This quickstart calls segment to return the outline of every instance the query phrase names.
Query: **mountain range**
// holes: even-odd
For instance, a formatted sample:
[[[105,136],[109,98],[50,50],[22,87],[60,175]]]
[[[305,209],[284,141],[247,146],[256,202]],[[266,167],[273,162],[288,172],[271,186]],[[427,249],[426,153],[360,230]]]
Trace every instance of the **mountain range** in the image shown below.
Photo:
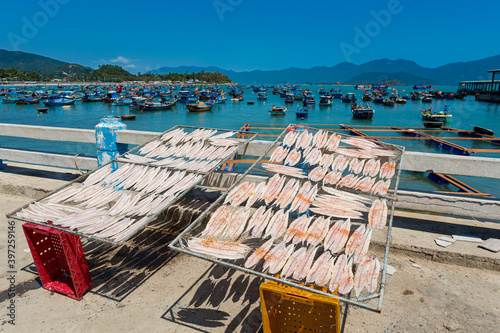
[[[271,84],[282,83],[331,83],[335,82],[348,83],[374,83],[390,79],[397,80],[407,85],[422,83],[449,85],[454,85],[463,80],[485,80],[489,77],[487,70],[495,69],[500,67],[500,54],[480,60],[452,63],[434,68],[423,67],[412,61],[402,59],[396,60],[384,59],[371,61],[360,65],[344,62],[331,67],[319,66],[307,69],[293,68],[266,71],[258,70],[237,72],[216,67],[195,67],[191,66],[169,67],[162,67],[152,72],[159,74],[181,72],[218,71],[226,75],[235,82],[247,84],[258,83],[267,83]]]
[[[312,68],[304,69],[294,67],[280,70],[262,70],[242,71],[238,72],[217,67],[197,67],[193,66],[163,67],[149,72],[156,74],[210,72],[219,72],[229,77],[232,81],[243,84],[264,83],[268,84],[287,83],[374,83],[387,80],[394,80],[399,81],[406,85],[420,84],[425,82],[431,84],[454,85],[463,80],[484,80],[489,78],[487,70],[500,68],[500,55],[472,61],[452,63],[434,68],[422,67],[413,61],[401,59],[396,60],[384,59],[371,61],[359,65],[343,62],[331,67],[323,66],[317,66]],[[13,68],[19,70],[34,71],[44,75],[49,75],[58,77],[65,76],[85,77],[94,70],[83,65],[69,63],[35,54],[18,51],[11,51],[0,49],[0,68]]]
[[[11,51],[0,49],[0,68],[12,68],[21,71],[36,72],[42,75],[47,76],[63,77],[67,75],[71,77],[75,75],[82,77],[87,75],[94,70],[93,69],[82,65],[69,63],[36,54],[19,51]]]

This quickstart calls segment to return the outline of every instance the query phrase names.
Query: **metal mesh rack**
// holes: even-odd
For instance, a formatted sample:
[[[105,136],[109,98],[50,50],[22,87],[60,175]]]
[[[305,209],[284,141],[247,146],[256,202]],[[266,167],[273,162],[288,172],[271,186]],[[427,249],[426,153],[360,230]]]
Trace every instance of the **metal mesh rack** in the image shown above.
[[[241,133],[237,131],[187,126],[175,126],[152,140],[121,155],[92,172],[84,175],[38,200],[32,202],[7,215],[8,219],[39,224],[91,239],[120,246],[161,214],[214,171],[218,169],[229,157],[237,153],[256,137],[257,133],[249,132]],[[91,210],[93,224],[85,224],[85,214]],[[83,222],[72,225],[71,221],[83,216]],[[206,152],[203,158],[196,158],[196,151]],[[150,154],[153,146],[162,156]],[[161,187],[169,182],[169,186]],[[148,186],[143,186],[146,181]]]
[[[353,291],[341,296],[334,295],[335,291],[308,283],[303,279],[284,278],[276,273],[271,273],[263,267],[266,256],[262,256],[257,265],[249,268],[244,267],[246,260],[269,239],[253,236],[246,230],[231,240],[235,243],[249,248],[245,255],[236,259],[221,259],[221,256],[208,254],[190,247],[189,241],[195,239],[204,239],[208,242],[218,242],[226,240],[219,234],[213,238],[206,237],[207,224],[213,215],[224,203],[231,191],[239,186],[244,182],[252,182],[257,183],[267,180],[262,174],[274,175],[274,172],[264,169],[259,162],[277,147],[283,144],[283,139],[288,132],[293,131],[301,132],[305,130],[312,134],[316,134],[320,130],[296,125],[289,125],[278,137],[272,146],[244,173],[240,175],[236,182],[189,226],[169,245],[172,249],[225,266],[314,293],[339,299],[341,301],[376,311],[380,311],[383,301],[394,206],[401,169],[401,164],[404,151],[403,147],[377,142],[379,148],[391,152],[391,156],[377,157],[381,163],[389,161],[395,165],[396,171],[387,193],[381,194],[372,194],[349,188],[341,188],[344,192],[356,195],[364,199],[366,208],[359,217],[351,221],[350,237],[357,228],[362,225],[368,226],[368,210],[376,199],[386,200],[388,211],[387,224],[381,230],[373,229],[368,255],[378,258],[381,264],[381,271],[378,275],[376,288],[375,292],[369,292],[365,289],[356,297]],[[317,217],[321,215],[311,211],[309,207],[305,213],[300,214],[291,211],[290,204],[285,210],[289,215],[288,227],[300,216],[305,214],[310,217]],[[257,202],[250,207],[249,219],[262,205],[276,213],[279,209],[271,203]],[[302,170],[306,176],[314,168],[305,163],[303,157],[295,166]],[[322,242],[317,248],[314,261],[326,251]],[[347,153],[357,148],[345,145],[342,139],[340,149]],[[319,187],[318,196],[326,193],[320,182],[310,182]],[[273,246],[280,244],[284,240],[283,234],[273,240]],[[331,215],[332,220],[329,228],[340,218]],[[295,179],[303,184],[308,178],[299,177]],[[294,251],[305,246],[305,242],[296,245]],[[342,250],[336,253],[337,259],[345,250],[345,245]],[[286,179],[284,183],[295,176],[283,175]],[[346,176],[351,172],[347,168],[342,177]],[[341,135],[343,140],[350,137]],[[373,304],[377,298],[379,303]],[[245,200],[239,204],[244,205]],[[335,156],[340,155],[336,151]]]

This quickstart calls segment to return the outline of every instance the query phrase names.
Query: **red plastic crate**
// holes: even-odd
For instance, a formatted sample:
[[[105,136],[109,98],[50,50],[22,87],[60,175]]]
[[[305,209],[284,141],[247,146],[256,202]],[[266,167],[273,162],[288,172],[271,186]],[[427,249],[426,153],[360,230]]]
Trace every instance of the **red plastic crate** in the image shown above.
[[[77,300],[81,300],[84,292],[89,288],[92,282],[80,239],[78,236],[44,226],[28,223],[24,223],[23,227],[33,258],[43,286],[45,289],[56,292]]]

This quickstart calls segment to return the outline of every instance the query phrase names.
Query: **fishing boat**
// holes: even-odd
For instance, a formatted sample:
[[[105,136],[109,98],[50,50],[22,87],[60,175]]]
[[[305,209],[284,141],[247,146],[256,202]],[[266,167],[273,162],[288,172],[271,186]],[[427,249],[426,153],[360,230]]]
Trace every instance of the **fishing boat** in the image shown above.
[[[120,98],[118,99],[111,104],[114,106],[127,106],[133,103],[132,99],[128,98]]]
[[[303,103],[303,105],[314,105],[316,104],[314,96],[304,96]]]
[[[136,118],[136,115],[134,114],[123,114],[125,115],[121,115],[121,119],[124,120],[132,120]]]
[[[394,104],[395,104],[393,100],[388,98],[385,98],[383,102],[384,105],[387,106],[394,106]]]
[[[481,127],[477,126],[473,126],[473,129],[476,134],[482,135],[493,136],[494,132],[491,130]]]
[[[293,95],[287,95],[285,99],[285,103],[292,103],[293,105],[294,101]]]
[[[419,84],[415,85],[413,87],[414,90],[426,89],[430,89],[431,87],[431,85]]]
[[[354,118],[363,119],[372,119],[375,112],[374,110],[367,105],[366,107],[362,107],[361,105],[357,105],[354,101],[352,104],[351,102],[351,109]]]
[[[48,110],[48,108],[37,108],[38,113],[39,112],[46,113]]]
[[[373,98],[369,92],[365,92],[362,98],[363,101],[372,101],[373,99]]]
[[[267,92],[261,92],[263,91],[259,92],[258,91],[257,100],[267,100]]]
[[[254,101],[247,101],[248,106],[249,105],[253,105],[254,103]]]
[[[430,95],[426,95],[422,98],[422,102],[427,103],[431,103],[432,101],[432,96]]]
[[[138,109],[142,111],[157,111],[171,109],[175,104],[177,100],[172,100],[174,101],[164,101],[156,102],[148,101],[138,105]]]
[[[332,105],[332,99],[328,96],[325,95],[321,97],[319,103],[320,106],[328,106]]]
[[[99,102],[103,101],[103,99],[101,95],[97,94],[86,94],[81,98],[82,102]]]
[[[45,100],[43,103],[45,106],[60,106],[71,105],[75,103],[75,100],[70,98],[64,97],[49,97],[46,102]]]
[[[428,109],[420,109],[422,117],[423,120],[432,121],[444,122],[451,121],[452,115],[445,112],[446,111],[435,112],[432,107]]]
[[[309,110],[305,107],[299,110],[297,107],[296,116],[299,117],[307,117],[309,112]]]
[[[207,103],[200,101],[198,103],[194,104],[186,104],[187,108],[190,112],[200,112],[211,111],[211,110],[215,104],[216,103],[211,102],[207,102]]]
[[[27,97],[23,98],[20,98],[15,101],[16,104],[19,105],[28,105],[37,104],[40,102],[41,98],[33,97]]]
[[[2,103],[7,104],[15,104],[16,102],[19,98],[18,97],[14,97],[10,96],[8,97],[7,97],[3,99],[2,98]]]
[[[318,95],[320,96],[324,96],[326,93],[326,89],[324,88],[320,88],[318,91]]]
[[[373,101],[374,103],[379,104],[383,104],[384,102],[384,98],[381,96],[376,96]]]
[[[331,95],[333,99],[341,99],[342,97],[342,92],[341,90],[337,88],[338,89],[333,89],[333,87],[330,91]]]
[[[269,112],[270,115],[285,115],[287,108],[283,106],[281,107],[275,107],[274,104],[272,108]]]
[[[401,97],[397,97],[395,100],[396,103],[401,104],[406,104],[407,100],[406,99]]]
[[[348,102],[350,103],[358,101],[354,93],[346,93],[346,95],[344,96],[342,96],[341,101],[344,102]]]

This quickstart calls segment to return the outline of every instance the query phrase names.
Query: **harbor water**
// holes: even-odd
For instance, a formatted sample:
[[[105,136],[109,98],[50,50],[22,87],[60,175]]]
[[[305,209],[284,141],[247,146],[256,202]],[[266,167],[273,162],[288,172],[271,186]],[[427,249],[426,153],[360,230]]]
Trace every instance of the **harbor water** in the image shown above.
[[[313,124],[336,124],[374,126],[389,126],[417,128],[422,129],[423,125],[420,109],[426,109],[432,106],[435,111],[442,111],[445,105],[449,105],[453,120],[444,126],[465,130],[472,130],[473,125],[490,129],[500,136],[500,105],[474,101],[474,96],[468,96],[463,100],[439,100],[433,99],[432,103],[408,100],[406,104],[396,104],[392,107],[370,102],[370,106],[376,110],[372,120],[353,119],[350,104],[334,99],[332,106],[308,106],[309,116],[302,118],[296,117],[295,111],[303,107],[301,101],[296,101],[292,104],[285,104],[284,99],[272,94],[272,89],[268,90],[267,101],[257,101],[257,93],[253,93],[251,89],[244,89],[244,101],[231,102],[229,95],[226,103],[217,105],[209,112],[188,112],[185,104],[177,103],[171,110],[155,111],[132,111],[126,106],[114,106],[100,102],[94,103],[85,103],[78,101],[67,109],[61,106],[49,107],[48,113],[37,113],[42,104],[32,105],[0,104],[0,123],[6,123],[88,129],[94,129],[104,115],[137,114],[136,120],[126,121],[127,129],[162,132],[176,125],[184,125],[238,130],[246,123],[255,123],[283,125],[292,123],[308,125]],[[0,136],[0,146],[6,148],[14,148],[72,154],[82,153],[88,156],[96,156],[96,145],[81,143],[34,140]],[[427,174],[408,172],[403,172],[401,180],[400,189],[431,191],[458,191],[454,186],[436,183],[427,178]],[[484,193],[490,193],[495,197],[500,197],[500,181],[485,178],[457,176],[458,179]],[[406,150],[434,153],[451,154],[450,152],[421,140],[395,139],[382,139],[389,143],[405,146]],[[328,91],[332,88],[340,88],[344,94],[348,92],[356,93],[359,104],[366,105],[361,100],[364,90],[355,90],[353,86],[321,85],[301,85],[301,89],[310,89],[316,96],[316,104],[319,100],[317,93],[319,88],[324,88]],[[476,140],[447,140],[470,149],[500,149],[500,145]],[[365,133],[375,136],[406,137],[399,132],[387,131],[377,131],[376,127]],[[272,116],[267,113],[274,106],[286,106],[288,110],[285,116]],[[400,87],[394,87],[400,96],[413,92],[412,87]],[[454,133],[428,132],[437,137],[452,137],[463,138]],[[455,92],[458,87],[448,86],[434,86],[438,91]],[[479,153],[472,156],[497,157],[497,153]],[[279,134],[276,130],[258,130],[263,134]],[[246,101],[254,101],[254,105],[248,105]],[[259,137],[258,139],[274,139],[271,137]]]

